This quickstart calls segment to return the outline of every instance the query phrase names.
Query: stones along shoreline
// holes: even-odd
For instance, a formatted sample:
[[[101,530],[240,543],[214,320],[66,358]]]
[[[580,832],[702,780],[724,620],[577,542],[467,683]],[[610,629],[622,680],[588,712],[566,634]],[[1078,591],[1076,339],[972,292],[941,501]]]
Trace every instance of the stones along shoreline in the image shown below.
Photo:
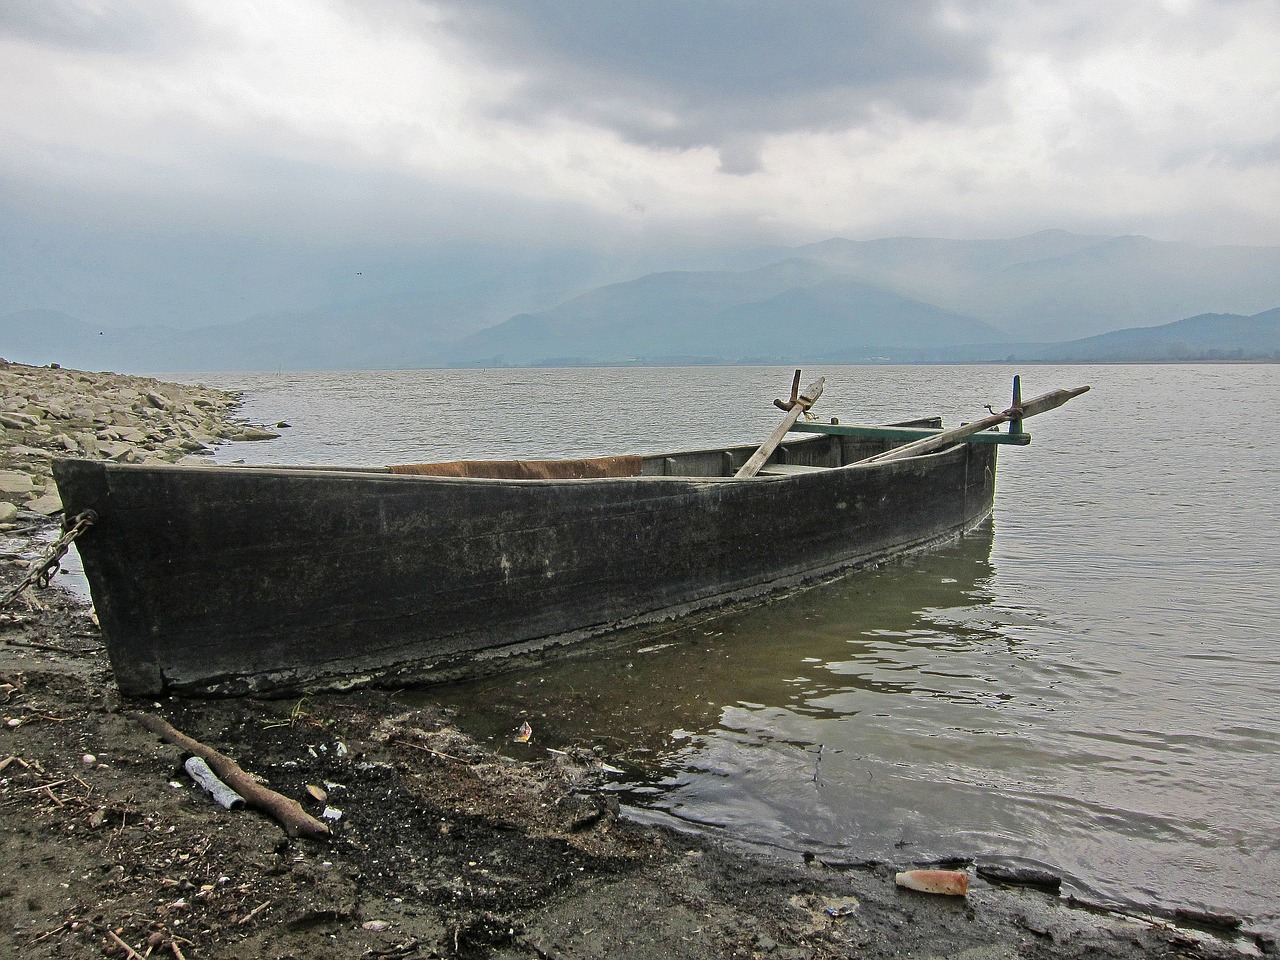
[[[24,512],[47,518],[63,508],[50,472],[53,458],[71,456],[131,463],[174,463],[212,454],[215,445],[231,441],[275,439],[279,434],[237,416],[243,400],[242,393],[162,381],[148,377],[67,369],[54,365],[39,368],[0,359],[0,524],[12,522]]]

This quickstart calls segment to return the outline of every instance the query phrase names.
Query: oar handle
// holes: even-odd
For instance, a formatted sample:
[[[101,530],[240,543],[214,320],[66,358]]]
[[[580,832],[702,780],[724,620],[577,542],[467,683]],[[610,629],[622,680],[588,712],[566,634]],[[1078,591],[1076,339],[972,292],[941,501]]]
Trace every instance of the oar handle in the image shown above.
[[[1072,389],[1061,389],[1049,392],[1024,403],[1019,407],[1013,407],[971,423],[945,431],[939,434],[903,445],[864,459],[858,463],[870,463],[901,459],[934,451],[961,441],[967,437],[991,428],[1007,421],[1021,420],[1059,407],[1074,397],[1089,391],[1089,385]]]
[[[1009,420],[1024,419],[1060,407],[1071,399],[1089,391],[1090,387],[1086,385],[1072,389],[1061,389],[1049,392],[1003,412],[1002,416]]]
[[[734,475],[735,480],[754,477],[784,438],[799,417],[815,403],[822,393],[825,385],[825,378],[821,377],[807,387],[803,393],[796,393],[800,371],[796,371],[791,402],[775,401],[775,405],[788,410],[783,420],[758,449]]]

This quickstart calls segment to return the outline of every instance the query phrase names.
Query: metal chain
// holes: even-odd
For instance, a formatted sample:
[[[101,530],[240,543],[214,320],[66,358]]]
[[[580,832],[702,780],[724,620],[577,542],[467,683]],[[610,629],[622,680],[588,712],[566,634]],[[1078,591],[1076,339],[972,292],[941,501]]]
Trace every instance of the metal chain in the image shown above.
[[[0,600],[0,610],[14,601],[26,588],[34,583],[41,589],[47,588],[54,575],[61,569],[61,562],[73,542],[97,521],[98,515],[93,510],[86,510],[74,517],[64,519],[62,536],[52,544],[44,558],[30,570],[22,580]]]

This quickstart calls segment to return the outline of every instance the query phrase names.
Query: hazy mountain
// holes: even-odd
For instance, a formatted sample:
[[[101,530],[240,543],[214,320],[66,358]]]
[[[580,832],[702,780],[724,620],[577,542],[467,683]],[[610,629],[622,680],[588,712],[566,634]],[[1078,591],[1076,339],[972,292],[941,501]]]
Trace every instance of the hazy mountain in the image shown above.
[[[594,290],[539,314],[523,314],[466,338],[447,351],[445,357],[453,363],[536,363],[565,358],[589,361],[618,360],[689,355],[691,346],[709,341],[699,328],[730,307],[762,300],[821,282],[830,273],[820,265],[807,261],[787,260],[761,268],[742,272],[720,271],[659,273]],[[708,357],[722,356],[726,345],[722,341],[712,353],[699,354]]]
[[[1228,314],[1203,314],[1160,326],[1125,329],[1044,348],[1035,355],[1048,360],[1083,361],[1168,361],[1255,359],[1280,360],[1280,307],[1251,316]]]
[[[949,348],[964,344],[988,344],[1002,339],[1002,333],[985,323],[843,277],[801,289],[793,289],[763,301],[740,305],[722,312],[711,324],[698,328],[709,351],[715,344],[742,344],[764,359],[785,361],[798,354],[806,358],[854,361],[869,359],[920,359],[946,353]]]
[[[1280,302],[1280,248],[1202,247],[1131,237],[1081,236],[1062,231],[1048,231],[1009,240],[955,240],[903,237],[872,241],[830,240],[791,251],[799,255],[753,271],[657,274],[598,289],[545,312],[526,313],[460,341],[443,354],[452,363],[523,363],[669,358],[786,360],[803,352],[808,358],[983,359],[1025,354],[1027,343],[1076,339],[1105,330],[1150,325],[1209,310],[1251,313]]]
[[[989,343],[1003,339],[1001,332],[983,323],[852,280],[830,277],[826,268],[812,262],[792,260],[744,274],[711,273],[663,274],[594,292],[537,315],[524,315],[468,338],[445,354],[454,363],[620,362],[703,359],[718,361],[789,362],[797,360],[933,359],[954,345]]]
[[[1114,237],[1081,236],[1061,231],[1047,231],[1011,240],[950,240],[903,238],[868,241],[834,240],[800,249],[801,255],[819,260],[852,277],[994,324],[1016,340],[1073,340],[1113,329],[1150,325],[1205,312],[1222,311],[1251,314],[1280,303],[1280,247],[1207,246],[1162,242],[1136,236]]]
[[[352,297],[365,278],[360,270],[343,281],[344,299],[305,309],[259,313],[237,322],[178,328],[166,325],[108,326],[75,310],[23,311],[0,319],[0,355],[19,360],[131,371],[234,369],[317,369],[624,361],[977,360],[1040,355],[1029,345],[1079,340],[1107,331],[1150,327],[1180,317],[1208,314],[1250,316],[1280,304],[1280,247],[1203,247],[1131,237],[1103,237],[1049,231],[1007,240],[886,239],[871,241],[834,239],[796,249],[706,251],[682,259],[688,264],[719,263],[721,268],[645,273],[641,260],[630,261],[636,278],[598,286],[598,279],[628,268],[622,256],[458,252],[457,257],[421,261],[415,275],[407,253],[386,275],[371,267],[380,296]],[[1225,343],[1203,349],[1246,349],[1243,343]]]

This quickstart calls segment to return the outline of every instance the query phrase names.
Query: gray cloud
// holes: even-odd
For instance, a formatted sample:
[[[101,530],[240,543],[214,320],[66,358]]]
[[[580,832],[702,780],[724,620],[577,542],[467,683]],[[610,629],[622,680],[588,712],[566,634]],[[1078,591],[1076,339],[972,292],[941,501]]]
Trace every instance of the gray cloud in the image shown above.
[[[92,218],[119,228],[219,233],[257,243],[464,240],[664,246],[683,236],[707,245],[901,233],[1008,234],[1052,227],[1275,243],[1280,204],[1273,50],[1280,33],[1280,7],[1272,0],[749,0],[263,0],[219,4],[196,0],[0,0],[0,199],[40,220]]]
[[[0,37],[12,37],[39,44],[86,51],[126,54],[162,53],[194,40],[199,32],[194,18],[177,3],[148,3],[143,0],[114,0],[110,3],[95,3],[82,0],[5,0],[0,5]]]
[[[955,5],[937,0],[890,0],[854,4],[841,0],[797,4],[789,0],[712,0],[694,5],[680,0],[632,0],[624,4],[583,4],[544,0],[440,0],[432,5],[447,26],[489,61],[524,75],[517,99],[507,105],[512,116],[557,115],[609,128],[635,144],[678,149],[708,146],[720,149],[724,172],[747,173],[759,167],[759,138],[770,133],[845,129],[879,110],[919,119],[953,115],[966,104],[969,92],[989,76],[989,32],[977,22],[944,14]]]

